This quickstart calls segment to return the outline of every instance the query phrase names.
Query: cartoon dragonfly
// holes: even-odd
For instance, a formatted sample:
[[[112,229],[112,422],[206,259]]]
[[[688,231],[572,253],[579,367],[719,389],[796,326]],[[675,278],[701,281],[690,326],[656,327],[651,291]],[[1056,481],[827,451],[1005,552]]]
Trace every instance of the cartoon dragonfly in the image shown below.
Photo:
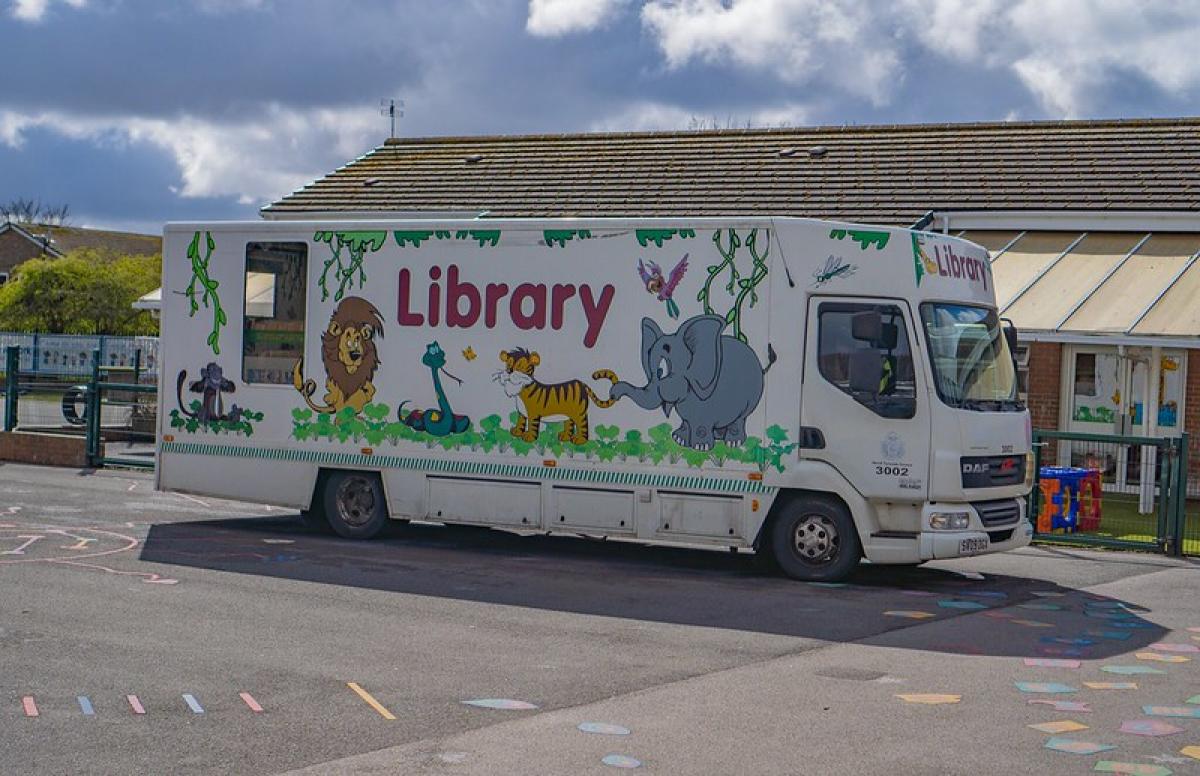
[[[638,271],[647,291],[652,294],[656,295],[658,300],[665,302],[669,317],[677,320],[681,314],[678,305],[673,298],[673,293],[682,279],[687,269],[688,255],[686,253],[670,272],[669,277],[665,277],[660,266],[654,261],[644,262],[639,258]]]

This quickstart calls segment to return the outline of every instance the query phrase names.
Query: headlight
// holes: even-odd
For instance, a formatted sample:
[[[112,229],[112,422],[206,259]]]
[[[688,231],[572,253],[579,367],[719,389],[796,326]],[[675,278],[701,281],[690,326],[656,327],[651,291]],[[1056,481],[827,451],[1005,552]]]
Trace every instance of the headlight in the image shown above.
[[[963,512],[937,512],[931,514],[929,520],[930,528],[934,530],[962,530],[968,528],[970,518],[969,513]]]

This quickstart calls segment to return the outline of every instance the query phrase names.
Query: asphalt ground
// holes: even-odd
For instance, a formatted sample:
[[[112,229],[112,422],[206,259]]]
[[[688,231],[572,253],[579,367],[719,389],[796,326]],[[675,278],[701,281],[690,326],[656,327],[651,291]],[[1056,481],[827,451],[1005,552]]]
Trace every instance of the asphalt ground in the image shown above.
[[[1148,715],[1142,706],[1200,709],[1200,577],[1196,564],[1145,555],[1040,548],[906,569],[864,565],[847,586],[805,585],[763,574],[749,555],[419,524],[394,524],[380,541],[354,543],[304,529],[297,515],[257,505],[154,492],[148,475],[0,465],[0,773],[606,773],[606,754],[648,773],[875,774],[1085,773],[1108,761],[1197,774],[1200,763],[1180,751],[1200,744],[1200,718]],[[1088,756],[1045,748],[1054,735],[1027,725],[1067,721],[1086,726],[1057,737],[1117,747]],[[624,727],[628,735],[585,734],[577,726],[591,721]],[[498,710],[463,703],[479,699],[518,701]],[[1133,682],[1131,690],[1090,687],[1084,683]],[[1037,700],[1084,703],[1061,712]],[[1081,662],[1026,666],[1025,659]]]

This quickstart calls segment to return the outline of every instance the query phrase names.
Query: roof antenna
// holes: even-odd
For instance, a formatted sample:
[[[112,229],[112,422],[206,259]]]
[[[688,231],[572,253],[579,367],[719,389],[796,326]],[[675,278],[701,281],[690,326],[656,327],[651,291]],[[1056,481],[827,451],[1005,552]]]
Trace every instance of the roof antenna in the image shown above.
[[[404,101],[386,98],[380,99],[380,114],[390,118],[390,130],[389,139],[396,139],[396,122],[397,116],[403,117],[404,113]]]

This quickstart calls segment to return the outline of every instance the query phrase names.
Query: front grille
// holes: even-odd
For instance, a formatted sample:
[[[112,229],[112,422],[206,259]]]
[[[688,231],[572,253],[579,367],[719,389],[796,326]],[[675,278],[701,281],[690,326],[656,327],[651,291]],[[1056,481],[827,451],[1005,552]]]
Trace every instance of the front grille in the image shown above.
[[[1016,499],[1003,499],[994,501],[972,502],[971,506],[976,509],[984,525],[989,527],[1008,524],[1018,521],[1020,517],[1020,505]]]
[[[1013,485],[1023,483],[1025,476],[1026,456],[1007,455],[1009,456],[993,456],[961,457],[961,481],[964,488],[980,488]]]

